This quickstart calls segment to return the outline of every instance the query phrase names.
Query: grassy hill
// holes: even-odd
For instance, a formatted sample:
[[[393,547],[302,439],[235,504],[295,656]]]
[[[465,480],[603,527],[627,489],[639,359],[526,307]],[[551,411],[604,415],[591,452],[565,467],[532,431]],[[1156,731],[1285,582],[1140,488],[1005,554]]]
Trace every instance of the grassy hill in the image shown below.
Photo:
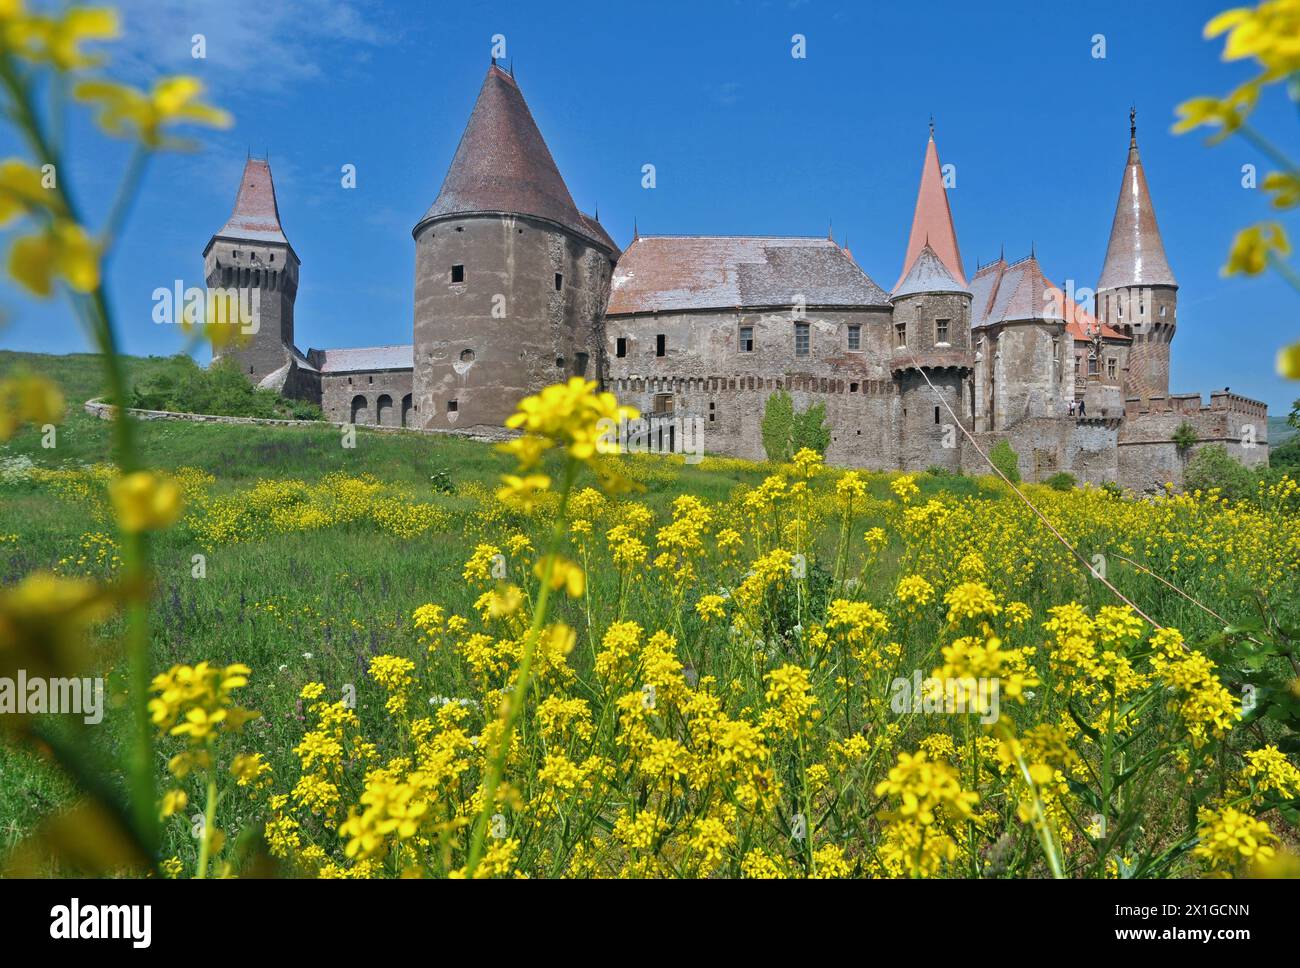
[[[1271,447],[1276,447],[1297,436],[1300,432],[1288,424],[1286,415],[1271,415],[1268,419],[1268,438]]]

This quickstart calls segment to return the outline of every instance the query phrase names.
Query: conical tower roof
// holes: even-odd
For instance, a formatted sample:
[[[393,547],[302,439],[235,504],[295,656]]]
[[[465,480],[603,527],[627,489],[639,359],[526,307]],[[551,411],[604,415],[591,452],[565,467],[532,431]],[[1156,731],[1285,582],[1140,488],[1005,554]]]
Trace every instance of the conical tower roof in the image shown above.
[[[969,288],[957,281],[931,246],[927,244],[921,249],[904,278],[891,294],[892,298],[921,293],[969,293]]]
[[[1137,146],[1135,112],[1130,110],[1130,146],[1104,263],[1097,287],[1099,291],[1130,286],[1160,285],[1177,286],[1176,282],[1168,263]]]
[[[926,148],[920,185],[904,263],[895,291],[901,287],[923,249],[928,246],[963,290],[968,285],[964,272],[943,179],[932,127]]]
[[[250,241],[289,244],[281,226],[276,196],[269,160],[249,157],[246,162],[232,215],[216,235],[227,239],[245,239]]]
[[[596,220],[579,213],[513,76],[494,64],[489,69],[468,122],[436,200],[418,224],[444,216],[487,212],[529,215],[552,221],[578,234],[618,250]]]

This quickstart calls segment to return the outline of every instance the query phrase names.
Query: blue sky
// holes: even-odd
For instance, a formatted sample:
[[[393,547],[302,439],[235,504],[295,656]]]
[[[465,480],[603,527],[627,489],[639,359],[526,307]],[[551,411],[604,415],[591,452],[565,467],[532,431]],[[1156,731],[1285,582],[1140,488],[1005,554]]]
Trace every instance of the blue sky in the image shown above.
[[[246,151],[270,154],[284,227],[302,261],[296,328],[300,348],[410,342],[414,253],[410,230],[435,197],[487,68],[492,35],[503,33],[523,92],[580,209],[594,210],[620,245],[631,240],[634,218],[644,233],[825,235],[829,224],[870,276],[888,289],[900,270],[931,113],[943,163],[957,166],[950,198],[967,272],[1004,250],[1011,260],[1035,250],[1049,277],[1091,287],[1100,269],[1127,149],[1129,104],[1137,103],[1141,150],[1171,265],[1182,287],[1171,388],[1204,392],[1227,385],[1285,412],[1300,390],[1275,376],[1274,352],[1300,330],[1297,295],[1278,278],[1224,279],[1219,274],[1234,229],[1269,215],[1263,194],[1241,188],[1241,166],[1267,162],[1242,140],[1207,149],[1197,135],[1171,136],[1174,105],[1193,95],[1223,93],[1250,73],[1248,66],[1223,64],[1200,28],[1226,1],[830,3],[825,0],[552,3],[407,0],[128,0],[116,71],[139,83],[160,73],[196,73],[238,121],[231,131],[201,134],[201,152],[157,158],[111,268],[111,294],[129,352],[167,354],[182,346],[177,331],[151,323],[151,294],[157,286],[202,285],[201,249],[229,215]],[[0,347],[57,353],[89,346],[63,304],[35,305],[0,281]],[[106,212],[126,151],[74,121],[71,179],[91,213]],[[1257,113],[1258,126],[1300,156],[1294,110],[1276,89]],[[207,37],[207,59],[189,56],[194,33]],[[357,166],[357,188],[342,189],[340,168]],[[640,187],[645,163],[657,166],[657,188]],[[806,36],[807,58],[790,57],[794,33]],[[1092,57],[1095,34],[1105,35],[1106,58]]]

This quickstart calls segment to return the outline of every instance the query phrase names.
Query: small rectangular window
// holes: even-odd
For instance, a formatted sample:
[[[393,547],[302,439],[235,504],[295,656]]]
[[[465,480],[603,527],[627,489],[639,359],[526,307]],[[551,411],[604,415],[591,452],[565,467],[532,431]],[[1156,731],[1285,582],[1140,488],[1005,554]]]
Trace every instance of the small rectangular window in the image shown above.
[[[805,357],[809,355],[810,345],[810,327],[808,323],[799,322],[795,324],[795,350],[796,356]]]
[[[656,339],[656,357],[662,357],[666,355],[666,338],[665,334],[657,334]]]
[[[458,412],[458,400],[449,400],[447,406],[447,412]]]
[[[616,357],[621,358],[626,357],[626,338],[620,336],[616,341]]]
[[[847,332],[847,350],[854,351],[860,350],[861,342],[861,329],[860,325],[849,325]]]
[[[739,337],[740,349],[743,352],[752,352],[754,344],[753,335],[753,327],[749,326],[740,327],[740,333]]]
[[[940,344],[949,342],[949,335],[950,319],[937,319],[935,325],[935,343]]]
[[[1112,357],[1107,359],[1107,374],[1109,378],[1113,379],[1116,377],[1117,369],[1117,363],[1116,359]]]
[[[934,422],[936,425],[940,423],[940,407],[936,406],[934,409]]]
[[[906,347],[906,322],[899,322],[895,324],[895,345],[898,347]]]
[[[457,264],[452,266],[451,273],[451,283],[460,283],[464,281],[464,268],[463,264]]]
[[[575,354],[575,367],[577,375],[582,376],[586,376],[587,367],[589,358],[589,354],[584,352],[579,352]]]
[[[556,291],[561,291],[563,284],[563,277],[561,273],[556,273],[554,276],[554,287]]]

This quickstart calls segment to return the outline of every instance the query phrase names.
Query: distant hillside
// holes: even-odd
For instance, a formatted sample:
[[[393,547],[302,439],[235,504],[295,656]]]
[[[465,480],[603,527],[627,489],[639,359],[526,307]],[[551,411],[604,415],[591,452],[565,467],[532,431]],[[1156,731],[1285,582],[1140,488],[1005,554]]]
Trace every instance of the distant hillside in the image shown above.
[[[1277,447],[1300,432],[1288,425],[1286,415],[1270,415],[1268,422],[1268,439],[1271,447]]]
[[[60,355],[7,351],[0,351],[0,376],[6,375],[15,368],[23,368],[48,377],[60,385],[67,397],[69,406],[77,409],[88,399],[103,395],[105,391],[102,360],[98,354],[86,353]],[[175,365],[170,357],[145,357],[123,356],[122,360],[126,369],[128,385],[171,370]]]

